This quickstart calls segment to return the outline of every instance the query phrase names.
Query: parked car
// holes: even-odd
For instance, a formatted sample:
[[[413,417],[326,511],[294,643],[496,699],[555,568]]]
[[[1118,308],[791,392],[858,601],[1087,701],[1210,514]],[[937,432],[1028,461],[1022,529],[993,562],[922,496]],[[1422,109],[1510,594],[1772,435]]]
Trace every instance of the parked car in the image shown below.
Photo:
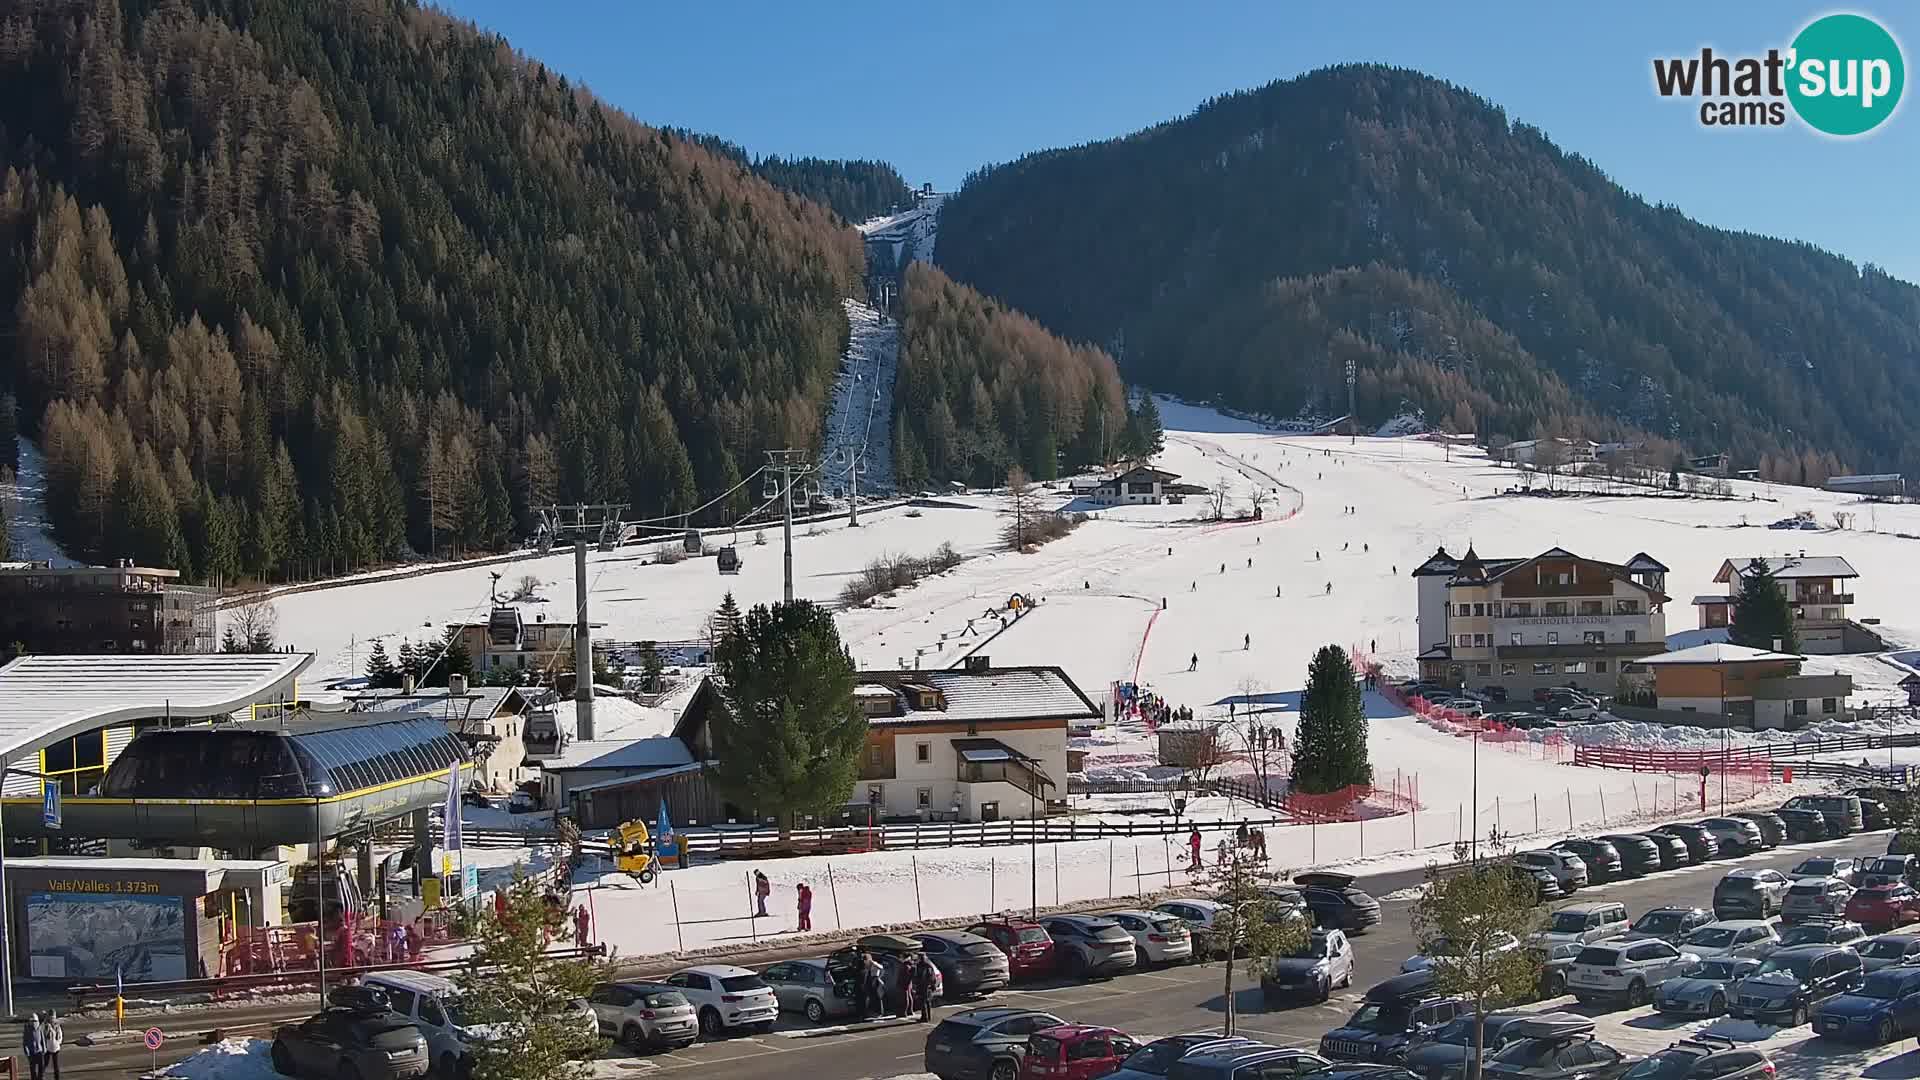
[[[1162,911],[1122,910],[1108,913],[1108,917],[1121,926],[1134,940],[1137,955],[1142,966],[1188,962],[1195,955],[1191,932],[1180,918]]]
[[[1891,827],[1891,816],[1887,805],[1879,799],[1859,796],[1862,814],[1861,830],[1866,831],[1877,831]]]
[[[1316,927],[1302,945],[1288,954],[1274,959],[1262,979],[1262,989],[1265,1002],[1270,1007],[1289,997],[1306,997],[1323,1002],[1329,999],[1332,988],[1351,986],[1354,978],[1355,962],[1353,947],[1342,930]]]
[[[1507,1026],[1503,1033],[1508,1040],[1481,1069],[1482,1080],[1613,1080],[1639,1060],[1595,1038],[1596,1024],[1589,1018],[1570,1013],[1550,1013],[1528,1017]]]
[[[1580,721],[1589,721],[1596,720],[1604,713],[1601,707],[1589,701],[1573,700],[1551,700],[1544,706],[1547,715],[1560,719]]]
[[[1567,905],[1555,911],[1545,928],[1531,936],[1531,940],[1540,943],[1587,943],[1616,937],[1629,933],[1631,929],[1625,905],[1618,902],[1607,901]]]
[[[858,1002],[859,997],[860,955],[863,951],[880,965],[884,994],[880,1007],[882,1013],[905,1014],[908,1006],[905,988],[907,979],[903,969],[925,953],[925,945],[917,939],[889,933],[863,935],[851,945],[833,951],[826,959],[827,972],[839,996]],[[933,996],[938,1001],[944,994],[944,976],[937,964],[934,973]]]
[[[509,796],[507,808],[510,814],[532,813],[540,809],[539,799],[532,793],[525,790],[516,790]]]
[[[1805,1023],[1813,1006],[1837,994],[1849,992],[1863,984],[1863,971],[1859,955],[1851,948],[1832,945],[1811,945],[1780,949],[1766,959],[1758,971],[1740,983],[1729,1013],[1736,1017],[1793,1026]]]
[[[1920,921],[1920,893],[1904,882],[1873,885],[1854,891],[1844,906],[1844,915],[1872,931],[1883,932]]]
[[[1270,918],[1298,918],[1312,922],[1312,914],[1301,889],[1287,886],[1262,886],[1256,890],[1265,902]]]
[[[1694,862],[1691,850],[1683,838],[1673,834],[1656,831],[1650,831],[1639,835],[1654,843],[1660,861],[1659,870],[1669,870],[1690,865]]]
[[[1765,1051],[1722,1036],[1698,1033],[1648,1056],[1621,1075],[1621,1080],[1764,1080],[1772,1080],[1776,1073],[1774,1064]]]
[[[1403,972],[1425,970],[1435,966],[1436,958],[1457,955],[1464,949],[1443,938],[1437,938],[1426,945],[1421,952],[1405,959],[1400,967]],[[1488,935],[1488,939],[1484,944],[1485,951],[1490,954],[1496,954],[1514,951],[1523,947],[1519,939],[1511,933],[1500,931]]]
[[[1439,992],[1431,970],[1396,975],[1368,989],[1361,1005],[1342,1026],[1324,1033],[1319,1044],[1319,1055],[1338,1061],[1389,1062],[1418,1035],[1449,1021],[1467,1008],[1459,999]]]
[[[1011,1007],[983,1007],[954,1013],[939,1022],[926,1036],[923,1052],[923,1069],[942,1080],[1016,1080],[1029,1037],[1039,1031],[1066,1023],[1051,1013]]]
[[[1567,992],[1567,971],[1584,946],[1576,942],[1550,945],[1532,945],[1526,946],[1538,963],[1540,970],[1536,989],[1539,999],[1548,999],[1561,996]]]
[[[1724,920],[1714,922],[1693,931],[1681,942],[1680,947],[1704,959],[1714,957],[1741,957],[1762,958],[1778,947],[1779,937],[1773,923],[1763,920]]]
[[[1760,829],[1764,848],[1771,849],[1788,840],[1785,823],[1776,813],[1765,811],[1743,811],[1733,813],[1726,816],[1752,821]]]
[[[462,1013],[458,986],[446,976],[405,968],[368,973],[361,978],[361,986],[384,994],[392,1009],[413,1023],[427,1041],[432,1062],[445,1074],[464,1073],[470,1066],[475,1043],[490,1039],[511,1040],[516,1036],[511,1024],[478,1025]],[[585,1058],[595,1050],[600,1030],[597,1014],[585,999],[575,999],[560,1009],[580,1034],[579,1056]]]
[[[1036,923],[1017,918],[1007,918],[984,920],[969,927],[967,932],[988,940],[1008,958],[1010,975],[1014,981],[1048,977],[1056,971],[1057,965],[1052,941],[1045,928]]]
[[[1656,1009],[1663,1014],[1716,1017],[1725,1014],[1738,982],[1758,970],[1762,961],[1753,958],[1731,957],[1717,957],[1699,960],[1683,969],[1679,975],[1664,982],[1654,996]]]
[[[1623,876],[1623,860],[1617,849],[1602,839],[1573,837],[1561,841],[1551,846],[1557,849],[1570,852],[1580,857],[1587,869],[1589,881],[1594,884],[1602,884],[1618,880]]]
[[[1580,856],[1569,850],[1559,849],[1539,849],[1519,852],[1511,857],[1516,864],[1530,868],[1544,869],[1554,876],[1563,893],[1570,893],[1588,884],[1589,874],[1588,868]]]
[[[1629,877],[1639,877],[1663,869],[1657,844],[1649,838],[1638,834],[1621,833],[1603,835],[1596,838],[1612,845],[1621,858],[1623,873]]]
[[[1115,922],[1102,916],[1074,914],[1054,916],[1043,919],[1042,924],[1054,942],[1061,972],[1069,977],[1090,978],[1105,978],[1130,970],[1137,965],[1137,955],[1132,937]]]
[[[1628,941],[1613,939],[1587,945],[1576,957],[1568,973],[1568,987],[1583,1004],[1599,1001],[1621,1000],[1632,1008],[1647,1003],[1661,984],[1701,958],[1695,954],[1681,951],[1669,943],[1658,940]]]
[[[1696,824],[1674,823],[1650,831],[1654,834],[1664,834],[1677,837],[1685,843],[1692,863],[1698,863],[1719,857],[1720,851],[1717,840],[1709,831]]]
[[[634,1051],[678,1049],[693,1044],[699,1037],[698,1022],[692,1005],[677,988],[654,982],[618,982],[602,984],[591,992],[587,1000],[595,1015],[599,1031]]]
[[[1887,967],[1903,964],[1920,964],[1920,935],[1901,933],[1888,933],[1857,942],[1853,946],[1861,956],[1865,970],[1871,972]]]
[[[1868,937],[1866,930],[1858,922],[1824,917],[1807,920],[1797,925],[1784,928],[1781,932],[1780,948],[1812,944],[1855,945]]]
[[[1375,1077],[1340,1071],[1347,1067],[1305,1050],[1248,1043],[1243,1045],[1199,1049],[1178,1060],[1169,1074],[1171,1080],[1266,1080],[1270,1077],[1312,1077],[1316,1080],[1398,1080],[1409,1075],[1402,1070],[1393,1070],[1400,1075]]]
[[[1151,910],[1175,917],[1183,922],[1190,934],[1192,955],[1201,958],[1215,956],[1218,951],[1214,938],[1214,924],[1226,907],[1217,901],[1202,899],[1183,899],[1159,903]]]
[[[1804,795],[1794,797],[1783,804],[1783,808],[1817,810],[1828,819],[1832,835],[1848,835],[1862,830],[1865,826],[1864,809],[1860,797],[1853,795]]]
[[[1856,988],[1828,997],[1813,1007],[1811,1022],[1815,1035],[1884,1045],[1909,1034],[1920,1033],[1920,968],[1891,967],[1866,974]]]
[[[1835,877],[1801,877],[1793,882],[1780,909],[1781,922],[1788,926],[1803,920],[1822,916],[1835,917],[1842,914],[1855,890],[1845,881]]]
[[[1424,1078],[1459,1077],[1473,1058],[1476,1039],[1474,1016],[1469,1012],[1458,1016],[1447,1023],[1417,1036],[1409,1045],[1398,1063],[1417,1076]],[[1479,1038],[1483,1063],[1502,1043],[1504,1034],[1512,1023],[1530,1014],[1521,1012],[1502,1011],[1485,1014],[1483,1035]]]
[[[1723,856],[1758,852],[1765,848],[1764,836],[1757,823],[1742,818],[1730,817],[1717,817],[1702,820],[1697,824],[1713,835]]]
[[[1302,888],[1303,897],[1317,925],[1341,929],[1351,934],[1360,934],[1381,921],[1381,908],[1377,900],[1354,885],[1353,875],[1325,872],[1294,874],[1293,881]]]
[[[845,977],[837,978],[829,969],[829,961],[825,959],[802,959],[773,964],[761,970],[760,976],[772,990],[780,1009],[802,1013],[810,1023],[818,1024],[855,1014],[858,1006],[853,987],[854,972],[847,970]]]
[[[1881,884],[1915,884],[1916,878],[1920,878],[1920,860],[1911,855],[1890,855],[1876,858],[1869,862],[1857,876],[1856,884],[1863,888]]]
[[[1853,858],[1837,857],[1810,857],[1797,864],[1787,875],[1794,879],[1808,879],[1831,878],[1852,884],[1859,868],[1859,862]]]
[[[277,1074],[333,1079],[351,1076],[366,1080],[402,1080],[427,1074],[430,1062],[427,1040],[411,1021],[388,1007],[385,995],[375,990],[358,993],[338,993],[330,998],[328,1007],[308,1019],[276,1028],[269,1055]],[[362,988],[347,987],[344,991],[358,991]]]
[[[1192,1033],[1160,1038],[1140,1047],[1124,1061],[1119,1069],[1108,1076],[1108,1080],[1160,1080],[1167,1077],[1175,1064],[1183,1058],[1237,1046],[1258,1045],[1243,1037],[1223,1037],[1215,1033]]]
[[[1831,838],[1827,817],[1815,810],[1783,807],[1775,812],[1782,820],[1786,827],[1789,841],[1795,843],[1813,842]]]
[[[1530,890],[1534,903],[1539,904],[1566,895],[1553,873],[1545,868],[1524,866],[1516,862],[1507,861],[1493,864],[1495,869],[1508,872],[1521,882],[1523,887]]]
[[[1139,1047],[1127,1033],[1108,1027],[1067,1024],[1040,1030],[1029,1036],[1018,1074],[1021,1080],[1095,1080],[1117,1070],[1122,1062]]]
[[[1713,896],[1713,908],[1715,916],[1722,919],[1745,918],[1764,919],[1780,912],[1793,882],[1778,870],[1743,868],[1730,871],[1716,884]]]
[[[1715,915],[1701,908],[1672,906],[1649,909],[1631,924],[1627,932],[1619,936],[1627,940],[1659,939],[1678,944],[1694,930],[1715,921]]]
[[[718,1039],[737,1029],[746,1028],[762,1033],[770,1032],[777,1019],[779,1006],[773,991],[757,973],[743,967],[716,964],[694,966],[672,974],[663,981],[681,992],[694,1007],[702,1036],[710,1040]]]
[[[1011,967],[1007,958],[989,939],[963,931],[936,931],[911,935],[922,946],[926,957],[937,968],[947,1001],[977,996],[999,990],[1007,986],[1011,979]]]

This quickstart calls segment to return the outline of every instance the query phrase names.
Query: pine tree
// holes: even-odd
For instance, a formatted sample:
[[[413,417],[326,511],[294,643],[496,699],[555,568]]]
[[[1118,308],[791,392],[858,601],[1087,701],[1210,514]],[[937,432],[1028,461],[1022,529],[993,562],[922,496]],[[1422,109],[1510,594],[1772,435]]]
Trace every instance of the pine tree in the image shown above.
[[[1155,399],[1150,393],[1143,393],[1129,418],[1128,434],[1134,456],[1145,458],[1150,458],[1160,453],[1164,445],[1164,435],[1160,416]]]
[[[824,815],[845,805],[853,790],[866,744],[867,720],[853,698],[854,668],[828,611],[804,599],[772,606],[756,605],[715,649],[724,705],[712,719],[715,783],[728,799],[760,816],[775,816],[784,832],[799,815]]]
[[[1328,644],[1317,651],[1310,664],[1306,689],[1303,694],[1293,751],[1292,781],[1294,790],[1310,794],[1330,793],[1356,785],[1371,785],[1372,775],[1368,757],[1368,727],[1356,674],[1345,648]]]
[[[370,688],[381,689],[398,687],[401,681],[399,672],[395,667],[388,655],[383,641],[376,639],[364,669]]]
[[[0,466],[10,471],[17,470],[18,464],[18,445],[17,440],[18,422],[17,403],[13,393],[0,393]]]
[[[724,594],[722,602],[708,621],[708,637],[717,645],[739,631],[742,619],[741,612],[730,590]]]
[[[1753,559],[1741,572],[1741,588],[1734,601],[1729,636],[1733,643],[1757,649],[1798,654],[1800,648],[1792,607],[1780,582],[1765,559]]]
[[[642,672],[643,684],[648,693],[658,692],[663,672],[663,662],[655,641],[646,640],[639,643],[639,664]]]
[[[418,680],[424,666],[424,661],[410,639],[403,639],[398,650],[396,665],[399,674],[404,677],[411,676],[418,686]]]
[[[437,662],[427,674],[429,685],[447,686],[452,675],[461,675],[471,680],[473,673],[472,657],[464,638],[457,630],[449,630]]]

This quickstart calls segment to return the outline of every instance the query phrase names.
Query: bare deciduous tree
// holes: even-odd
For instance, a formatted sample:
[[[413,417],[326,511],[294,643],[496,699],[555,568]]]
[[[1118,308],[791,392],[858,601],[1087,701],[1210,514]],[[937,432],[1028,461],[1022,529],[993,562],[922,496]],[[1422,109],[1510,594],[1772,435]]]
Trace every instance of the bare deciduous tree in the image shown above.
[[[1009,470],[1007,480],[1009,507],[1012,519],[1003,531],[1003,537],[1009,549],[1018,552],[1029,551],[1039,543],[1038,533],[1039,501],[1038,492],[1024,471],[1017,466]]]
[[[266,653],[274,651],[277,645],[277,609],[270,600],[261,600],[240,605],[230,610],[226,618],[227,625],[222,637],[222,652]]]

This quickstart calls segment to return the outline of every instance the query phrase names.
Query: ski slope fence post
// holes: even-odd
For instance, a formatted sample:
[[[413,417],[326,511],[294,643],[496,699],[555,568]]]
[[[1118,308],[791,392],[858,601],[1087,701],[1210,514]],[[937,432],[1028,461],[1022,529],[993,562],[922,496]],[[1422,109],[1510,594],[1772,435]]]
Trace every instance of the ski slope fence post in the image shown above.
[[[837,890],[831,865],[830,861],[826,865],[826,869],[829,880],[830,897],[834,906],[835,930],[843,929],[843,925],[837,902]]]
[[[994,912],[997,908],[997,874],[996,859],[990,855],[990,899],[987,911]]]
[[[1641,808],[1637,783],[1637,775],[1630,779],[1634,796],[1636,816],[1641,812]]]
[[[1053,863],[1053,890],[1054,894],[1053,901],[1056,906],[1060,904],[1059,865],[1059,846],[1055,846],[1051,849],[1054,856]]]
[[[1566,789],[1566,797],[1568,813],[1568,829],[1573,832],[1575,825],[1573,807],[1570,788]]]
[[[1171,866],[1169,841],[1163,834],[1163,855],[1166,860],[1166,883],[1169,888],[1172,886]]]
[[[1539,801],[1537,791],[1533,796],[1534,826],[1534,831],[1536,834],[1540,832],[1539,807]]]
[[[1603,828],[1606,824],[1607,816],[1605,804],[1604,790],[1597,789],[1598,793],[1600,812],[1600,823]]]
[[[1109,846],[1109,863],[1107,881],[1106,898],[1110,900],[1113,896],[1113,881],[1114,859],[1115,855],[1114,846],[1114,841],[1110,839]]]
[[[1500,796],[1496,795],[1495,815],[1496,821],[1495,828],[1504,832],[1502,813],[1502,800]]]
[[[670,880],[669,884],[676,934],[676,940],[679,951],[684,952],[685,948],[680,915],[677,900],[677,888],[674,882]]]
[[[925,920],[922,908],[921,892],[917,872],[917,855],[912,855],[910,859],[916,904],[916,921]]]
[[[1140,859],[1137,843],[1133,847],[1135,858],[1135,870],[1136,896],[1143,896],[1144,888],[1144,884],[1140,869]]]
[[[1365,818],[1361,816],[1358,820],[1358,824],[1360,855],[1364,858],[1366,853],[1365,836]]]

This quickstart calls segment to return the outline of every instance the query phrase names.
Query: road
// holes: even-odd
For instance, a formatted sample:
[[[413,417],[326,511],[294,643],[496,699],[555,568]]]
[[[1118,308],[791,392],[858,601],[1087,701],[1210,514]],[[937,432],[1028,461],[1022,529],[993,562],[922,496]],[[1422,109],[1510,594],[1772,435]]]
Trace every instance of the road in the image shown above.
[[[596,1069],[602,1076],[723,1075],[730,1080],[789,1080],[796,1075],[822,1080],[886,1077],[919,1071],[926,1026],[914,1024],[868,1031],[818,1034],[795,1017],[773,1034],[698,1045],[681,1052],[634,1058],[616,1049]],[[1216,963],[1135,973],[1099,984],[1043,985],[1000,992],[991,1001],[1043,1009],[1073,1021],[1111,1025],[1144,1036],[1220,1028],[1224,1018],[1224,970]],[[1401,961],[1417,950],[1408,920],[1412,901],[1387,900],[1382,924],[1356,939],[1356,985],[1327,1003],[1266,1011],[1257,986],[1247,990],[1243,970],[1235,972],[1238,1033],[1281,1045],[1316,1046],[1320,1034],[1344,1020],[1366,987],[1397,972]],[[1884,852],[1888,834],[1876,833],[1774,851],[1582,890],[1576,898],[1620,900],[1634,913],[1669,904],[1709,906],[1714,883],[1732,866],[1789,868],[1808,854],[1869,855]],[[1845,1052],[1807,1039],[1802,1028],[1772,1036],[1765,1046],[1783,1063],[1782,1076],[1920,1077],[1920,1054]],[[62,1059],[66,1071],[82,1075],[128,1075],[147,1068],[148,1053],[136,1042],[105,1047],[75,1046],[75,1035],[113,1026],[82,1018],[69,1024],[69,1046]],[[272,1024],[303,1011],[281,1004],[180,1014],[155,1020],[129,1018],[129,1028],[153,1022],[187,1033],[218,1023],[228,1035],[265,1035]],[[1603,1035],[1622,1048],[1643,1052],[1679,1038],[1678,1026],[1640,1012],[1603,1016]],[[1363,876],[1360,886],[1382,897],[1420,881],[1419,872]],[[170,1041],[159,1056],[162,1064],[185,1057],[197,1047],[185,1037]],[[936,1018],[956,1008],[937,1009]]]

